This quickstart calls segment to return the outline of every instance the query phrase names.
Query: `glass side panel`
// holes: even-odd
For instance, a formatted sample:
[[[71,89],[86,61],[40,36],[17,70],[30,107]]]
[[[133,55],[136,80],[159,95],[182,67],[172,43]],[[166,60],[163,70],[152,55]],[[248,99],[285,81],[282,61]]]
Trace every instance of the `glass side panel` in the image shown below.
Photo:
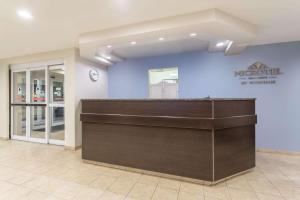
[[[13,103],[25,103],[26,101],[26,72],[13,72],[13,92]]]
[[[49,138],[55,140],[64,140],[65,123],[64,112],[64,107],[51,107],[50,110],[51,121],[50,124],[50,134]]]
[[[34,103],[42,103],[46,101],[46,87],[45,82],[46,84],[45,77],[45,70],[36,70],[30,72],[31,74],[31,102]]]
[[[16,136],[26,136],[26,107],[24,106],[13,106],[12,109],[13,109],[12,113],[13,117],[13,127],[12,134]]]
[[[64,103],[64,70],[62,69],[52,69],[54,70],[49,70],[49,74],[50,90],[50,102],[53,103]]]
[[[40,106],[34,106],[32,107],[31,108],[31,128],[30,137],[33,138],[37,138],[44,139],[46,135],[46,113],[46,107]]]

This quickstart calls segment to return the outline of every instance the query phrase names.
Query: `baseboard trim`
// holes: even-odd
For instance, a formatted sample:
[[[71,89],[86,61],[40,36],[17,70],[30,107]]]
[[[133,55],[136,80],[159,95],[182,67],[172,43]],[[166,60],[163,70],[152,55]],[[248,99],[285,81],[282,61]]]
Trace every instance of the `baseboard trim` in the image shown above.
[[[82,159],[83,163],[92,164],[110,168],[128,171],[131,172],[149,175],[165,178],[181,181],[197,184],[203,185],[212,186],[225,181],[249,172],[254,170],[253,169],[255,168],[251,168],[241,172],[237,173],[225,178],[221,179],[217,181],[207,181],[196,179],[190,178],[174,175],[157,172],[146,170],[129,167],[122,166],[118,165],[105,163],[101,162]]]
[[[300,152],[289,151],[281,150],[268,149],[264,148],[257,148],[256,151],[258,152],[265,153],[276,154],[289,155],[296,156],[300,156]]]
[[[0,140],[6,141],[9,140],[9,137],[0,137]]]

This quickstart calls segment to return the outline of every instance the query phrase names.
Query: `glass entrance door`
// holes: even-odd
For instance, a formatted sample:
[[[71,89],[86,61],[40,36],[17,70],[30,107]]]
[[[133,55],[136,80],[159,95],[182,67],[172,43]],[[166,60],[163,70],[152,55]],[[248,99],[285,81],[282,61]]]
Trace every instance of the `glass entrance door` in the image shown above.
[[[44,66],[44,68],[31,70],[17,71],[12,71],[12,84],[11,82],[12,96],[11,108],[12,124],[11,131],[12,135],[12,139],[22,140],[43,143],[47,142],[46,138],[47,122],[46,118],[47,114],[47,98],[46,100],[47,88],[46,70]]]
[[[22,140],[43,143],[64,144],[64,72],[60,64],[60,69],[55,71],[52,70],[52,67],[45,67],[12,71],[11,76],[11,95],[11,135],[12,139]]]
[[[54,144],[63,144],[65,135],[65,125],[64,92],[64,70],[63,66],[59,65],[61,66],[53,66],[49,67],[49,120],[49,143]]]
[[[12,102],[11,113],[12,125],[11,130],[12,128],[12,137],[13,139],[17,139],[26,140],[27,124],[26,120],[27,116],[27,108],[26,104],[27,100],[27,75],[26,71],[17,71],[12,73],[12,88],[11,86],[12,92],[12,98],[11,96]]]
[[[33,141],[37,142],[46,143],[47,122],[47,108],[46,110],[47,104],[47,86],[46,69],[43,68],[39,69],[29,70],[28,73],[30,73],[29,80],[30,78],[30,101],[29,108],[30,116],[28,120],[30,120],[30,122],[29,141]]]

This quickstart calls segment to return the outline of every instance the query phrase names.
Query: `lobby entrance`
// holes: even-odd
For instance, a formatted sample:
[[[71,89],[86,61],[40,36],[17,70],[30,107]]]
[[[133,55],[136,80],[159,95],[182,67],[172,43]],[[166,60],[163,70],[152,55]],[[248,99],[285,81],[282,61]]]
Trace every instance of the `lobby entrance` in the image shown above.
[[[42,143],[46,143],[60,145],[64,145],[65,116],[64,103],[64,64],[59,64],[51,65],[44,63],[34,64],[11,66],[11,113],[11,128],[10,126],[11,139],[19,140]]]

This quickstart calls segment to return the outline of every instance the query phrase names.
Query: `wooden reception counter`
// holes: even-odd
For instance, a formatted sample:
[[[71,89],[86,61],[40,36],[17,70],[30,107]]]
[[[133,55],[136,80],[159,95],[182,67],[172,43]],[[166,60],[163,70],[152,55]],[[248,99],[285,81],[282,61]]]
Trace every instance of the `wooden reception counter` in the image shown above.
[[[82,157],[85,161],[145,173],[207,184],[215,183],[229,177],[249,170],[255,167],[255,126],[257,119],[255,112],[255,99],[192,99],[170,100],[82,100],[82,112],[81,116],[82,126]]]

